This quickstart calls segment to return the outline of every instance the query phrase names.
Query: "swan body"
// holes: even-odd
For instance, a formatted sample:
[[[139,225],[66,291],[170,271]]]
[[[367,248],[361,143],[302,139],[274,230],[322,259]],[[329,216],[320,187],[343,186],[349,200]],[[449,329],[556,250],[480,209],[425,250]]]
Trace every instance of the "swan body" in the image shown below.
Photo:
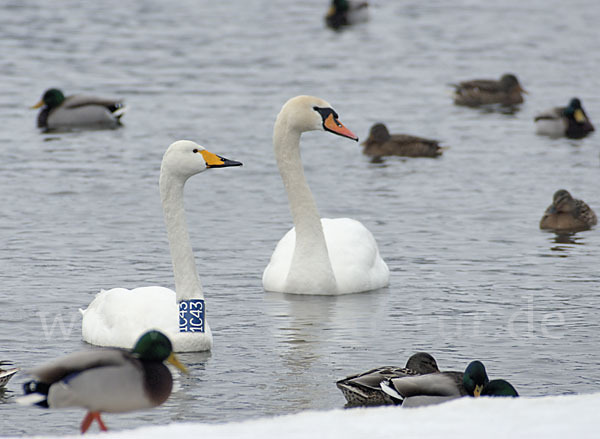
[[[288,198],[294,226],[279,242],[263,275],[263,287],[268,291],[302,294],[334,295],[367,291],[387,286],[389,281],[389,269],[380,256],[376,242],[371,233],[358,221],[346,218],[334,219],[321,219],[314,199],[305,178],[301,160],[299,144],[302,132],[314,130],[328,131],[355,140],[359,139],[339,122],[337,114],[325,100],[310,96],[296,96],[285,103],[275,122],[273,138],[275,156]]]
[[[62,91],[57,89],[49,89],[44,94],[41,100],[31,108],[37,109],[43,107],[38,114],[37,127],[49,130],[63,130],[87,128],[91,129],[116,128],[121,125],[120,119],[127,109],[121,100],[103,98],[94,96],[76,95],[65,97]]]
[[[31,373],[37,378],[24,384],[25,396],[18,400],[24,404],[34,404],[46,408],[82,407],[89,411],[81,426],[81,432],[85,433],[94,419],[98,422],[102,430],[107,430],[100,416],[101,412],[120,413],[150,408],[160,405],[170,396],[173,382],[171,372],[162,362],[167,361],[183,371],[188,372],[172,353],[172,345],[169,339],[159,331],[149,331],[138,338],[131,352],[119,349],[107,349],[89,350],[70,354],[35,368]]]
[[[567,107],[558,107],[547,110],[537,115],[534,119],[537,134],[553,137],[564,137],[576,139],[582,138],[586,136],[591,132],[595,130],[583,108],[581,102],[578,98],[573,98]]]
[[[172,144],[167,150],[162,161],[159,185],[170,249],[175,283],[175,291],[157,286],[142,287],[131,290],[116,288],[100,292],[86,309],[82,311],[82,334],[85,341],[94,345],[130,348],[139,336],[150,329],[157,329],[165,333],[170,339],[176,352],[204,351],[212,348],[212,334],[208,323],[204,320],[204,332],[179,332],[179,305],[184,301],[205,299],[197,271],[186,222],[183,201],[183,187],[188,178],[209,168],[235,166],[242,164],[207,152],[202,146],[190,141],[179,141]]]

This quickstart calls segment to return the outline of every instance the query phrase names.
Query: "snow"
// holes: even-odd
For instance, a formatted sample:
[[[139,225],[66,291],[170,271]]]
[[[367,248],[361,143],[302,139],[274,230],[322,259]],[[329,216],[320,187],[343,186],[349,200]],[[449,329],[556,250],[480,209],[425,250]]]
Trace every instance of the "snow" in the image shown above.
[[[598,410],[600,406],[600,393],[596,394],[540,397],[536,398],[463,398],[434,406],[405,409],[391,406],[371,408],[343,409],[328,411],[310,411],[276,417],[219,424],[187,423],[176,423],[164,426],[143,427],[134,430],[116,431],[101,434],[101,439],[161,439],[165,438],[242,439],[294,439],[341,438],[345,439],[414,438],[441,438],[445,439],[470,437],[493,438],[597,438],[600,425]],[[110,414],[104,417],[110,427]],[[92,425],[93,431],[97,431],[97,425]],[[68,437],[81,438],[80,434]]]

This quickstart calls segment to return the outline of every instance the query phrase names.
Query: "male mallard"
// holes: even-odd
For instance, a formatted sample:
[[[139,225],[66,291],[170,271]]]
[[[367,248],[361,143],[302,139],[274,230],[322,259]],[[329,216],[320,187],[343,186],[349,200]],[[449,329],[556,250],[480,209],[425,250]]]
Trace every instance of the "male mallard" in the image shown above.
[[[555,192],[553,196],[553,202],[546,210],[540,222],[540,228],[567,231],[586,230],[597,224],[597,217],[593,210],[582,200],[574,199],[567,190],[562,189]]]
[[[534,119],[536,126],[536,133],[553,137],[560,137],[565,136],[569,138],[577,139],[582,138],[594,130],[594,128],[582,107],[580,99],[573,97],[567,107],[557,107],[543,112],[537,115]]]
[[[496,396],[519,397],[518,393],[514,387],[507,381],[503,379],[496,379],[488,382],[483,388],[481,392],[480,396]]]
[[[336,382],[336,386],[340,389],[350,406],[388,405],[395,403],[386,393],[381,390],[380,383],[389,379],[424,374],[439,372],[436,360],[429,354],[422,351],[411,356],[408,360],[405,367],[403,368],[393,366],[389,367],[381,367],[358,374],[350,376]]]
[[[341,27],[367,21],[368,19],[368,2],[364,1],[338,0],[332,0],[331,5],[325,17],[326,23],[329,27],[337,30]]]
[[[505,74],[498,80],[483,79],[467,81],[456,84],[450,84],[455,88],[454,99],[454,103],[458,105],[473,106],[477,106],[491,104],[499,104],[507,106],[523,103],[522,93],[527,93],[521,86],[516,76],[512,74]]]
[[[12,362],[8,361],[0,361],[0,389],[4,388],[9,381],[20,369],[16,368],[2,369],[1,365],[2,366],[12,365]]]
[[[404,404],[404,400],[409,400],[414,397],[419,397],[419,404],[414,404],[411,400],[410,406],[437,403],[449,399],[464,396],[479,396],[483,388],[489,381],[484,365],[479,361],[473,361],[467,367],[464,373],[451,371],[415,376],[392,378],[385,381],[380,384],[383,391],[390,396],[393,402],[397,404]]]
[[[410,157],[436,157],[442,154],[442,149],[439,145],[438,141],[409,135],[401,134],[390,135],[386,126],[382,123],[376,123],[371,127],[368,138],[361,144],[364,145],[363,153],[368,156],[377,157],[390,156],[390,155]]]
[[[38,378],[24,384],[25,393],[31,396],[22,397],[22,403],[36,404],[48,408],[81,407],[86,408],[88,412],[81,424],[81,432],[85,433],[95,419],[103,431],[107,430],[100,416],[101,412],[119,413],[154,407],[163,403],[170,395],[172,388],[172,377],[168,368],[162,363],[166,360],[186,373],[185,367],[174,357],[170,340],[161,332],[152,330],[142,335],[131,352],[120,349],[109,349],[91,350],[70,354],[33,370],[32,374]]]
[[[121,124],[120,119],[126,110],[122,101],[82,95],[76,95],[65,97],[61,90],[52,88],[46,91],[40,101],[31,108],[37,109],[43,106],[38,115],[37,127],[49,130],[88,128],[116,128]]]

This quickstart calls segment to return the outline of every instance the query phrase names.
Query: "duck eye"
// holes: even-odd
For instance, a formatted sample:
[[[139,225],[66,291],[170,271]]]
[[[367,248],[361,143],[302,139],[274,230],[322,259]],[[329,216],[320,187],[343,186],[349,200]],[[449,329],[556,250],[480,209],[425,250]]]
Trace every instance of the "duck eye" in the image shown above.
[[[198,149],[194,149],[193,151],[194,153],[198,153]]]

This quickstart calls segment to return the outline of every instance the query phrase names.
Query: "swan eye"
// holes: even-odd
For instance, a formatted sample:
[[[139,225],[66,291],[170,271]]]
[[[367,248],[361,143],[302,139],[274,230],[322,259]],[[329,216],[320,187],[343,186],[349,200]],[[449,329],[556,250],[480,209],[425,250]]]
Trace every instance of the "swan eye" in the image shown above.
[[[194,153],[198,153],[198,149],[194,149],[193,151]]]

